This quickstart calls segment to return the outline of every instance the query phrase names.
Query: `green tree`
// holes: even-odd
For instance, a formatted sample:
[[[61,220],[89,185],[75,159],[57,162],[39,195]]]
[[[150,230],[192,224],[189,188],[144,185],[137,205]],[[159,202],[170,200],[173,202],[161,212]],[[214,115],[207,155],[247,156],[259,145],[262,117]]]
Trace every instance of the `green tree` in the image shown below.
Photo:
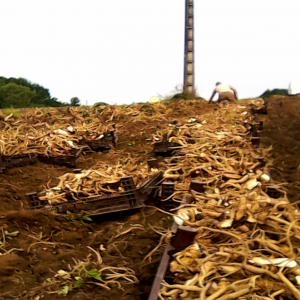
[[[56,98],[52,98],[48,89],[45,88],[38,84],[30,82],[30,81],[24,78],[8,78],[0,76],[0,108],[11,107],[31,107],[60,106],[66,106],[69,104],[59,102]]]
[[[80,99],[77,97],[72,97],[70,101],[71,106],[79,106],[80,104]]]
[[[0,86],[0,97],[1,101],[0,102],[2,107],[14,107],[18,108],[31,106],[32,101],[36,95],[36,93],[28,87],[24,86],[11,82]]]

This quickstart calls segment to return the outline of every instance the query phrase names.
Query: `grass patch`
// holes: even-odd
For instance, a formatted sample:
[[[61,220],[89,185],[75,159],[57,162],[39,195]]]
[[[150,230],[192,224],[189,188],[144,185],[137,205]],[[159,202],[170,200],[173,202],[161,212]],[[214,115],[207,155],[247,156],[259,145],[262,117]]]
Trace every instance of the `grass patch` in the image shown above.
[[[22,115],[23,113],[23,111],[21,109],[17,108],[4,108],[0,110],[0,113],[1,111],[4,115],[8,115],[13,114],[14,116],[18,116],[17,117]]]

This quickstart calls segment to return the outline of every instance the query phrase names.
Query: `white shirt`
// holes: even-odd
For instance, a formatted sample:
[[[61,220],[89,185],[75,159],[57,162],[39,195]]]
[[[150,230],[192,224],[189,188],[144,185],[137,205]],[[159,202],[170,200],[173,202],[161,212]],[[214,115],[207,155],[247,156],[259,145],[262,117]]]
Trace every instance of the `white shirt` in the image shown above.
[[[216,92],[220,94],[221,93],[229,92],[234,93],[234,91],[233,91],[231,86],[230,85],[221,83],[222,84],[217,85],[215,89]]]
[[[300,94],[300,81],[292,81],[289,86],[288,93],[290,95],[295,95]]]

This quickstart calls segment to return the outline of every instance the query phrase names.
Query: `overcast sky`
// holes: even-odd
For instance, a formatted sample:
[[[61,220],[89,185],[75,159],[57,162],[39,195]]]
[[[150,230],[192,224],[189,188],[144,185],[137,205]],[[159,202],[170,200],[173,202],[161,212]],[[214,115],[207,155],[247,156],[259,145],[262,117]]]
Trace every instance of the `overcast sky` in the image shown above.
[[[1,5],[0,14],[1,41],[0,52],[0,76],[13,77],[24,77],[49,89],[52,96],[66,102],[73,96],[79,97],[83,103],[91,104],[98,101],[113,103],[128,103],[147,100],[153,96],[166,96],[175,91],[175,87],[183,83],[184,0],[12,0],[0,0]],[[290,81],[299,78],[300,62],[299,58],[300,48],[299,19],[300,0],[195,0],[196,82],[198,93],[205,98],[209,97],[216,81],[227,82],[236,87],[241,97],[253,97],[259,95],[268,88],[287,88]]]

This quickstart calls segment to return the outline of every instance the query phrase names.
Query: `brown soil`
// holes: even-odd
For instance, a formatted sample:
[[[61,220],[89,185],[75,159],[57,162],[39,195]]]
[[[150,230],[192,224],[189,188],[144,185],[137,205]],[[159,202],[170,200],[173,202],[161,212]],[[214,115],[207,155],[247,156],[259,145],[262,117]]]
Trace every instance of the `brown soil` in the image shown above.
[[[265,118],[265,126],[263,132],[263,142],[267,145],[272,145],[273,149],[272,153],[273,157],[272,168],[272,176],[277,180],[281,182],[285,182],[287,185],[289,199],[292,201],[296,201],[300,200],[300,97],[290,97],[274,96],[268,100],[268,114]]]
[[[0,257],[0,299],[34,299],[34,295],[39,295],[41,286],[46,279],[52,277],[60,269],[67,269],[68,264],[72,264],[73,259],[85,259],[89,252],[87,246],[97,249],[102,245],[107,249],[102,253],[104,262],[108,265],[119,266],[126,266],[134,269],[139,280],[138,284],[125,286],[124,290],[114,288],[109,291],[90,285],[84,285],[70,293],[66,299],[126,299],[131,300],[146,299],[151,287],[154,276],[159,262],[162,249],[155,254],[151,262],[144,262],[144,258],[158,243],[160,236],[152,230],[151,226],[166,228],[170,226],[171,219],[153,209],[147,209],[134,213],[103,218],[99,218],[91,223],[80,221],[70,221],[61,216],[56,216],[43,212],[34,212],[23,209],[26,204],[26,193],[43,190],[47,186],[53,185],[57,181],[57,177],[71,170],[67,168],[39,163],[33,165],[7,170],[5,174],[0,174],[0,235],[7,230],[8,232],[19,231],[19,235],[6,241],[5,249],[17,249],[11,253]],[[275,97],[269,100],[269,114],[264,118],[265,126],[262,134],[263,142],[267,145],[273,145],[272,175],[276,180],[287,183],[290,200],[299,200],[300,190],[300,97]],[[91,168],[100,160],[109,162],[125,159],[129,153],[143,162],[151,157],[151,136],[159,129],[166,128],[169,122],[176,121],[187,121],[190,117],[205,118],[204,114],[218,107],[198,101],[194,101],[182,106],[180,102],[172,103],[167,107],[164,120],[159,122],[149,119],[145,122],[134,115],[129,118],[116,118],[120,140],[117,148],[107,153],[96,153],[80,158],[77,168]],[[114,237],[129,227],[133,224],[142,224],[146,230],[137,230],[118,238]],[[151,105],[142,105],[141,110],[149,116],[156,115]],[[45,294],[39,299],[62,299],[62,296]],[[36,244],[38,238],[43,241],[56,244],[40,243]]]
[[[103,257],[106,264],[116,266],[127,266],[134,269],[141,283],[135,286],[129,286],[123,291],[116,289],[109,291],[92,288],[88,286],[68,295],[68,299],[109,299],[143,299],[148,292],[159,258],[159,253],[154,258],[152,263],[144,263],[143,259],[149,251],[157,245],[160,237],[151,230],[149,225],[167,228],[169,224],[169,219],[149,209],[132,215],[114,216],[112,220],[106,218],[89,224],[81,221],[69,221],[44,213],[21,210],[26,200],[26,193],[42,190],[47,183],[54,183],[57,177],[70,170],[63,167],[45,165],[39,163],[32,166],[8,170],[5,175],[0,175],[0,199],[1,203],[0,214],[0,226],[9,232],[20,231],[19,235],[8,242],[6,249],[16,248],[22,251],[0,257],[0,299],[32,299],[35,291],[47,278],[51,277],[60,269],[67,269],[67,265],[72,263],[73,258],[84,260],[88,253],[87,245],[97,250],[101,244],[107,249]],[[99,159],[111,160],[118,155],[116,150],[114,153],[96,154],[81,160],[79,167],[92,166]],[[121,238],[113,239],[117,234],[129,228],[131,224],[140,224],[145,227],[145,231],[134,231]],[[43,241],[68,244],[71,246],[39,244],[30,248],[40,234]],[[62,296],[46,295],[44,299],[61,299]],[[19,289],[14,289],[17,283]]]
[[[70,293],[66,299],[126,299],[131,300],[147,298],[159,262],[162,249],[155,254],[151,262],[144,262],[144,258],[158,243],[160,236],[150,228],[154,226],[162,228],[168,228],[171,222],[170,218],[150,208],[131,214],[119,215],[108,218],[100,218],[91,223],[80,221],[70,221],[61,216],[55,216],[45,212],[26,211],[26,193],[40,191],[56,182],[58,176],[70,171],[68,168],[37,163],[37,164],[7,170],[5,174],[0,174],[0,234],[7,230],[8,232],[19,231],[19,235],[6,241],[5,249],[17,249],[11,253],[0,256],[0,299],[62,299],[62,296],[45,294],[39,298],[33,298],[37,295],[41,295],[40,288],[42,284],[46,279],[54,276],[59,269],[67,269],[68,264],[72,264],[74,258],[82,260],[86,258],[89,252],[87,246],[97,249],[102,245],[107,249],[101,253],[105,264],[115,266],[124,266],[132,268],[136,273],[140,283],[134,285],[128,285],[122,290],[114,288],[109,291],[90,285],[84,285]],[[128,153],[144,161],[151,157],[151,135],[161,128],[165,128],[169,122],[180,119],[199,118],[206,112],[211,110],[215,107],[199,101],[192,101],[183,108],[178,102],[169,105],[164,121],[158,123],[154,121],[143,122],[137,117],[116,120],[119,130],[120,142],[117,148],[107,153],[95,153],[81,158],[77,168],[92,168],[99,160],[110,161],[121,160],[127,157]],[[141,224],[145,229],[132,232],[119,238],[114,237],[129,227],[133,224]],[[143,106],[149,115],[154,114],[150,105]]]

